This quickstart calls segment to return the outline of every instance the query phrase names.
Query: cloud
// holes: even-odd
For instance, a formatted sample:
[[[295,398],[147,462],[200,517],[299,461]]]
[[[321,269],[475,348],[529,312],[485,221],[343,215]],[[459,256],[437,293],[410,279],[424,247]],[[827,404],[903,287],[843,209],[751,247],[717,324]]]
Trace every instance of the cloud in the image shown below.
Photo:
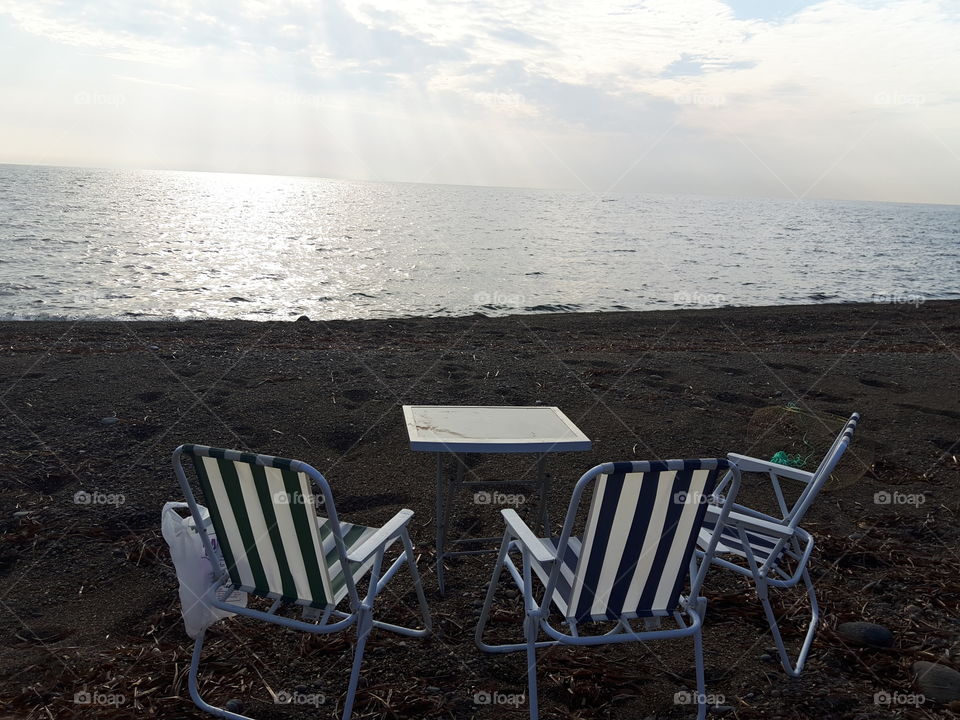
[[[7,88],[0,132],[20,139],[15,159],[137,164],[171,157],[189,167],[222,163],[253,169],[428,181],[587,186],[593,189],[670,190],[960,201],[960,117],[954,79],[960,75],[960,12],[947,0],[836,0],[763,3],[746,0],[651,0],[580,5],[557,1],[488,0],[469,3],[377,0],[100,1],[0,0],[0,38],[16,67],[30,54],[23,76],[0,71]],[[77,107],[71,100],[78,93],[125,97],[122,104]],[[50,127],[63,140],[41,143],[35,128]],[[121,137],[150,142],[150,153]]]

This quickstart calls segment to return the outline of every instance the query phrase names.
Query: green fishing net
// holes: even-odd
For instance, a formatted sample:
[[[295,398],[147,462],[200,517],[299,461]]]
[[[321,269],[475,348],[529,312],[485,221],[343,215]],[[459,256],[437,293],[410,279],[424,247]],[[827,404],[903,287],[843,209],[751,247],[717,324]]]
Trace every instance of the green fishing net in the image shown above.
[[[748,449],[739,453],[812,472],[816,469],[849,417],[802,408],[792,403],[786,405],[762,408],[755,412],[748,425],[747,432]],[[825,487],[842,487],[855,483],[872,467],[875,457],[875,445],[866,437],[861,425],[854,434],[852,442]]]

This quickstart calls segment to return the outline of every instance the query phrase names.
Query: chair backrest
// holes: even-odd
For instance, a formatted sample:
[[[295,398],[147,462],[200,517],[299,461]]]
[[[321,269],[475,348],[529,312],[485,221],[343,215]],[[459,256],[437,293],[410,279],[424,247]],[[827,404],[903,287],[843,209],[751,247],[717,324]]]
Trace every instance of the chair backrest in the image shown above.
[[[792,527],[796,527],[828,480],[844,454],[851,441],[860,417],[859,413],[853,413],[844,425],[840,432],[814,472],[813,476],[796,501],[786,519],[788,524]]]
[[[216,534],[218,549],[211,549],[206,533],[200,533],[210,558],[222,555],[233,586],[257,595],[320,608],[334,601],[337,592],[331,581],[330,567],[336,562],[345,563],[346,554],[329,487],[322,475],[307,464],[294,460],[197,445],[183,445],[174,452],[174,468],[197,525],[201,522],[199,511],[181,461],[182,455],[191,458]],[[317,485],[330,522],[319,528],[313,482]],[[322,536],[334,533],[334,547],[324,556]],[[338,581],[346,581],[353,592],[351,573],[343,573]]]
[[[582,477],[575,488],[557,549],[560,557],[565,557],[570,544],[578,542],[572,531],[582,493],[592,481],[595,485],[573,577],[566,615],[578,621],[614,619],[625,615],[639,617],[668,614],[677,608],[708,502],[717,483],[718,474],[729,469],[736,473],[727,497],[731,501],[739,486],[739,470],[725,459],[695,459],[652,462],[618,462],[596,466]],[[557,562],[548,583],[545,605],[563,569]],[[702,581],[702,572],[691,580],[691,594],[696,594]]]

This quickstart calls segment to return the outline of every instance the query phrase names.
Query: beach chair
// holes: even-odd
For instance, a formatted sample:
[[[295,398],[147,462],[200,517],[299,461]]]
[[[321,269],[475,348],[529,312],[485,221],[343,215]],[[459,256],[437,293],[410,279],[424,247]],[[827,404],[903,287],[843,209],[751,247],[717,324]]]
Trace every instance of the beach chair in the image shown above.
[[[585,646],[694,636],[697,718],[705,718],[706,706],[701,628],[707,600],[699,595],[713,548],[698,556],[694,553],[697,537],[720,473],[726,472],[727,499],[719,506],[719,519],[724,520],[739,486],[739,470],[725,459],[696,459],[655,462],[620,462],[597,465],[581,477],[573,491],[563,528],[559,538],[537,538],[514,510],[501,510],[506,528],[475,633],[475,641],[482,651],[498,653],[526,650],[528,670],[528,700],[532,720],[538,718],[536,649],[559,645]],[[500,576],[505,567],[522,594],[525,608],[524,643],[486,644],[483,638]],[[573,533],[582,496],[592,483],[593,491],[582,534]],[[551,624],[551,609],[558,611],[566,632]],[[677,628],[659,629],[662,618],[672,618]],[[540,601],[535,598],[533,576],[543,587]],[[519,570],[510,553],[520,553],[522,563]],[[538,642],[540,630],[551,639]],[[642,630],[631,622],[642,622]]]
[[[300,461],[196,445],[182,445],[173,454],[174,469],[197,527],[204,523],[182,464],[185,456],[191,460],[215,530],[216,549],[205,532],[199,533],[216,577],[205,598],[213,606],[255,619],[314,634],[338,632],[355,625],[357,634],[351,673],[343,710],[344,720],[351,716],[365,645],[373,627],[413,637],[424,637],[430,633],[431,621],[406,526],[414,512],[403,508],[380,529],[339,522],[329,484],[316,469]],[[373,620],[374,600],[405,562],[409,566],[424,625],[420,630]],[[197,677],[204,638],[202,631],[196,639],[188,679],[189,693],[198,707],[219,717],[246,720],[247,716],[207,704],[198,694]],[[216,599],[231,589],[274,600],[268,611],[239,607]],[[385,551],[398,539],[402,546],[399,557],[382,573]],[[277,611],[288,606],[301,606],[302,619],[281,616]],[[366,577],[369,586],[364,597],[358,595],[357,584]],[[350,602],[348,610],[337,609],[345,598]],[[216,563],[222,558],[227,571],[222,574]]]
[[[856,412],[850,417],[815,471],[811,472],[737,454],[729,454],[728,459],[739,467],[742,473],[763,473],[769,476],[782,517],[778,518],[735,503],[725,521],[720,517],[721,507],[710,507],[697,543],[703,552],[713,547],[711,563],[752,579],[761,602],[784,669],[791,677],[799,676],[807,659],[820,618],[815,588],[808,571],[808,565],[814,545],[813,538],[799,524],[836,467],[848,447],[860,417]],[[810,622],[796,661],[792,661],[785,647],[769,597],[769,587],[789,589],[803,581],[811,610]],[[781,478],[801,483],[803,488],[793,503],[787,500],[780,482]],[[723,555],[737,556],[745,565],[726,559]]]

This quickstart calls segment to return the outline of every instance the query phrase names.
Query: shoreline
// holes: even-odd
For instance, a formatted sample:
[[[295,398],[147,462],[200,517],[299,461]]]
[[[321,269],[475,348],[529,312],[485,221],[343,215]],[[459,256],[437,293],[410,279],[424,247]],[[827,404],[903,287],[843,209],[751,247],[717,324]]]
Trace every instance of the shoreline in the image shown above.
[[[206,317],[200,318],[149,318],[140,316],[100,318],[49,318],[0,319],[0,326],[37,323],[42,324],[106,324],[117,323],[186,325],[192,323],[248,323],[252,324],[289,323],[301,321],[304,316],[311,322],[322,323],[342,323],[400,321],[465,320],[481,318],[489,320],[512,318],[571,317],[606,315],[621,316],[644,315],[667,313],[721,313],[810,311],[819,308],[829,311],[856,308],[881,308],[910,310],[925,306],[956,303],[960,314],[960,298],[927,298],[907,294],[902,296],[883,294],[894,299],[879,301],[803,302],[774,305],[706,305],[694,307],[655,307],[646,309],[561,310],[538,312],[524,312],[489,315],[480,311],[458,315],[400,315],[385,317],[367,317],[315,319],[305,315],[283,319],[272,318],[264,319]]]

